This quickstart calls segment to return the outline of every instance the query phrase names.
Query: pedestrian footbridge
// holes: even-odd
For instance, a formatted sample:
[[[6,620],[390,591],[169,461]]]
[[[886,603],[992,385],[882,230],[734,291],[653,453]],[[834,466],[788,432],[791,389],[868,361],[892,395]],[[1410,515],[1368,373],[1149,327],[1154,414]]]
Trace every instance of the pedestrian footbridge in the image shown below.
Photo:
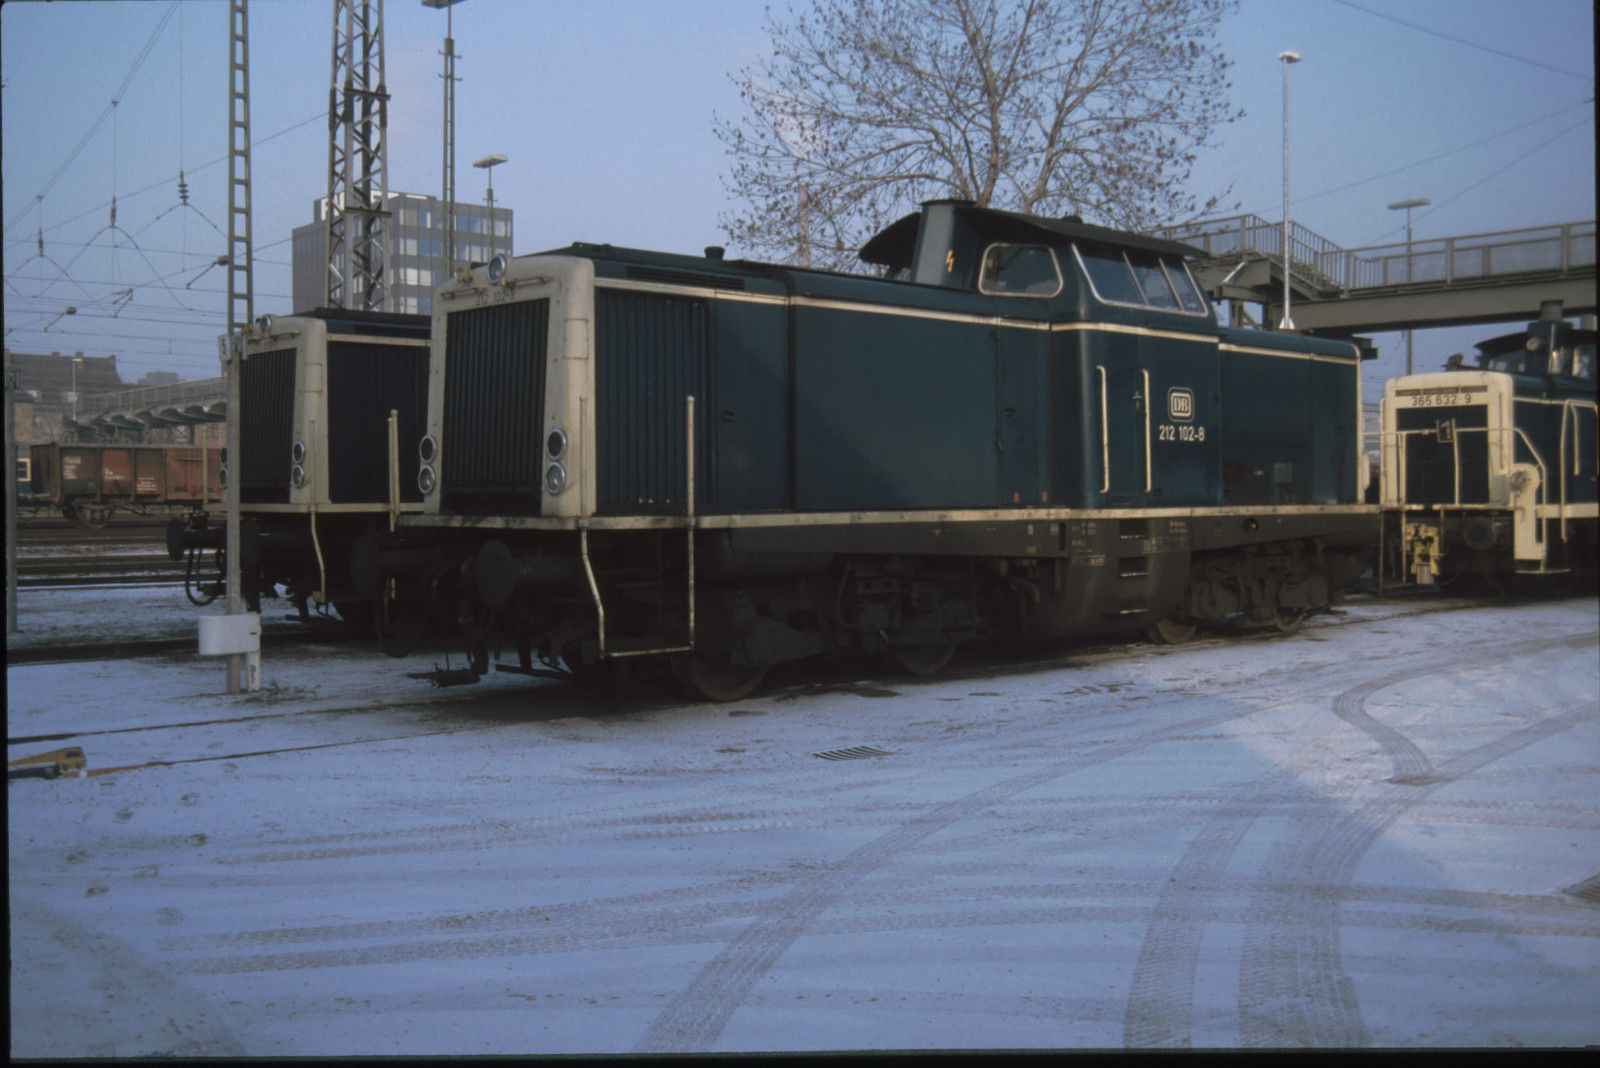
[[[1289,228],[1291,318],[1297,330],[1331,336],[1535,319],[1546,302],[1559,301],[1564,315],[1593,314],[1596,310],[1596,222],[1589,221],[1345,249],[1294,223]],[[1198,278],[1214,299],[1231,301],[1235,323],[1246,322],[1245,305],[1262,305],[1261,325],[1277,325],[1283,315],[1283,226],[1254,215],[1238,215],[1160,229],[1155,234],[1196,247],[1206,255],[1197,265]]]

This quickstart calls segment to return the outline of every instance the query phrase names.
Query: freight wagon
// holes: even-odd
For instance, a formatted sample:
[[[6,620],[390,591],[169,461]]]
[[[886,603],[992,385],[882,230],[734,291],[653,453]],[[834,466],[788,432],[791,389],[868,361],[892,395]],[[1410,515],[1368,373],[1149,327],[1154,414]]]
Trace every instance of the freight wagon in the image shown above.
[[[102,527],[118,509],[141,515],[177,509],[192,510],[222,501],[222,449],[180,446],[75,445],[46,443],[30,445],[31,477],[27,502],[34,507],[47,506],[60,510],[67,519],[87,527]]]

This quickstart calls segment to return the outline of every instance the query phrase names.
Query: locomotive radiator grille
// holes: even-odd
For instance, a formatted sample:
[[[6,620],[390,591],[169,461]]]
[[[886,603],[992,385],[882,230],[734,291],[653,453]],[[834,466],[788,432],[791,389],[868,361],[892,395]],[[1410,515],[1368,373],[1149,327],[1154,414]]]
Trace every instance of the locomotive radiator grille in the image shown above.
[[[428,354],[426,347],[339,342],[328,345],[327,363],[329,472],[328,500],[339,503],[380,503],[388,500],[388,452],[387,421],[390,410],[398,411],[398,438],[400,453],[400,500],[421,501],[409,458],[424,431]]]
[[[244,401],[240,415],[240,446],[242,454],[239,473],[240,499],[247,503],[287,503],[290,498],[290,478],[295,392],[296,351],[292,348],[251,354],[241,362],[240,393]]]
[[[1482,404],[1439,407],[1403,408],[1396,411],[1396,428],[1403,435],[1404,483],[1408,503],[1436,504],[1441,503],[1483,504],[1489,501],[1487,407]],[[1458,475],[1460,499],[1455,501]]]
[[[468,513],[540,514],[546,353],[548,347],[549,299],[541,299],[459,311],[448,315],[442,438],[440,442],[443,504],[446,509]]]
[[[711,302],[700,299],[601,290],[597,295],[596,380],[597,503],[599,510],[682,512],[685,502],[685,397],[697,396],[696,457],[697,506],[706,504],[716,475],[711,466],[706,414],[716,408],[710,389],[712,357]]]

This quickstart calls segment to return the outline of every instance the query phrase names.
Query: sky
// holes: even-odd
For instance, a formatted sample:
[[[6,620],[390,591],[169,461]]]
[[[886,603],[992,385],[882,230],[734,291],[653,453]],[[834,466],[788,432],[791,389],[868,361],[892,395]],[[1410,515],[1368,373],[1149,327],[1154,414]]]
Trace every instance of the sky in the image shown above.
[[[1195,194],[1224,193],[1227,209],[1282,220],[1283,50],[1302,54],[1289,73],[1291,218],[1346,249],[1404,239],[1404,218],[1385,205],[1418,196],[1433,202],[1411,216],[1418,240],[1595,218],[1593,5],[1583,0],[1246,0],[1217,29],[1232,68],[1232,102],[1245,113],[1205,150],[1192,177]],[[125,381],[158,370],[195,378],[218,375],[216,339],[226,325],[226,272],[213,262],[227,250],[228,5],[220,0],[12,0],[0,7],[0,134],[3,138],[5,346],[15,351],[116,354]],[[515,253],[528,253],[582,240],[692,253],[727,240],[718,223],[735,205],[724,184],[729,162],[711,120],[742,114],[734,75],[770,48],[765,4],[755,0],[465,0],[452,9],[457,58],[457,199],[482,201],[486,183],[471,162],[497,151],[509,158],[493,171],[495,203],[515,209]],[[326,189],[332,0],[257,0],[249,6],[255,314],[290,312],[290,236]],[[447,16],[414,0],[388,0],[384,28],[390,190],[438,194],[442,184],[441,51]],[[1430,370],[1499,327],[1417,332],[1415,366]],[[1400,334],[1378,334],[1381,359],[1367,367],[1367,398],[1405,365]],[[776,0],[777,14],[806,0]]]

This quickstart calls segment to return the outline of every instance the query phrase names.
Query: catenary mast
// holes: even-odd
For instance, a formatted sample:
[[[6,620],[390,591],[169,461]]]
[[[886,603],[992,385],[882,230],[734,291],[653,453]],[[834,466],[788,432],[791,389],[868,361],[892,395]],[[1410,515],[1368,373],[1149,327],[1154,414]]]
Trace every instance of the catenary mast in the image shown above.
[[[334,0],[329,121],[329,164],[325,221],[328,253],[326,303],[332,307],[383,311],[387,304],[384,245],[387,210],[386,127],[388,93],[385,86],[382,32],[383,0]]]

